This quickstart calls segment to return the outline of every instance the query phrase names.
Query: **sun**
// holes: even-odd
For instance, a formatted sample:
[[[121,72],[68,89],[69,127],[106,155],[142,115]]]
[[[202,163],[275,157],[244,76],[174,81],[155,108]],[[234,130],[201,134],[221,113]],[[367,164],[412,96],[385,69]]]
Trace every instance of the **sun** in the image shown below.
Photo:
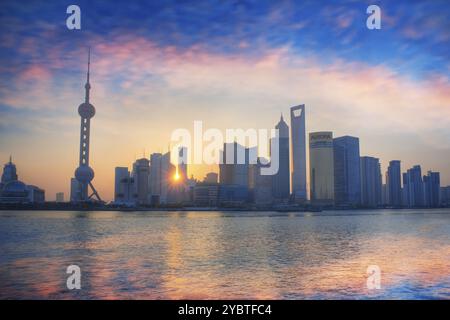
[[[174,175],[173,179],[176,181],[179,181],[180,180],[180,176],[178,172],[178,169]]]

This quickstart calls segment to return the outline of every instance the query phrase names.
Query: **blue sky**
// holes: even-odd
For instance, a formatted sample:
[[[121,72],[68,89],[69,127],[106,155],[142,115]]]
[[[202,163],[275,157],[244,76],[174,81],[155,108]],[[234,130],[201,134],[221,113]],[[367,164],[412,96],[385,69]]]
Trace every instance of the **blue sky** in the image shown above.
[[[200,45],[213,52],[257,55],[260,49],[288,45],[300,53],[320,56],[324,62],[337,57],[350,60],[362,61],[373,64],[386,64],[403,72],[408,72],[415,76],[422,76],[432,72],[439,72],[448,77],[449,72],[450,12],[448,1],[226,1],[76,1],[82,12],[82,31],[70,31],[65,28],[65,8],[74,1],[31,1],[21,2],[4,0],[0,8],[0,18],[3,37],[14,38],[2,44],[1,64],[19,68],[33,59],[45,59],[45,56],[31,57],[16,50],[28,37],[43,38],[43,34],[52,34],[35,49],[43,53],[52,45],[62,46],[67,51],[85,44],[95,36],[100,36],[103,41],[115,41],[121,34],[130,33],[148,38],[161,45],[173,45],[180,48]],[[366,9],[369,4],[378,4],[382,10],[382,32],[369,32],[364,24],[367,18]]]
[[[272,128],[281,111],[287,115],[289,106],[306,102],[308,114],[308,130],[332,130],[336,135],[349,134],[361,137],[361,149],[364,154],[380,157],[383,167],[391,158],[404,160],[403,170],[414,164],[423,164],[423,170],[442,170],[444,183],[450,183],[450,78],[450,6],[448,1],[123,1],[20,1],[2,0],[0,7],[0,156],[6,162],[10,153],[14,154],[25,178],[36,184],[42,183],[48,171],[53,170],[61,177],[59,184],[47,186],[50,191],[67,190],[68,180],[76,167],[78,130],[77,106],[82,101],[87,46],[93,49],[92,80],[92,100],[98,111],[93,123],[92,163],[97,163],[97,179],[103,181],[100,191],[111,193],[114,165],[129,165],[142,150],[161,151],[167,146],[171,131],[181,127],[191,128],[193,120],[205,120],[208,126],[220,128],[239,127]],[[81,30],[67,30],[66,25],[66,7],[75,3],[81,7]],[[368,30],[366,9],[371,3],[381,7],[381,30]]]

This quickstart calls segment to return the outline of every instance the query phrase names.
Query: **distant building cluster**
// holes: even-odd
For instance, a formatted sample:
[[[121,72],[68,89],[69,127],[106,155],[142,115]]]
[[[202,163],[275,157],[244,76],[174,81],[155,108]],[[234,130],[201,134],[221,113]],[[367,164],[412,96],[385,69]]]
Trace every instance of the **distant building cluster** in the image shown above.
[[[179,204],[193,202],[191,185],[192,179],[187,179],[187,163],[181,163],[175,167],[170,160],[170,151],[164,154],[158,153],[151,154],[150,159],[144,158],[139,159],[134,162],[131,172],[127,167],[115,167],[115,176],[114,203],[125,205],[138,205],[142,206],[151,205],[156,206],[160,205]],[[182,158],[187,153],[187,148],[180,148],[179,152]],[[211,176],[207,178],[212,180]]]
[[[307,164],[305,118],[305,105],[291,107],[290,131],[282,116],[275,128],[279,130],[277,138],[279,161],[279,169],[275,175],[261,175],[261,169],[265,166],[271,166],[267,159],[257,157],[256,163],[250,162],[251,154],[257,153],[257,147],[248,148],[237,143],[225,143],[222,152],[223,161],[219,165],[219,174],[211,172],[201,181],[187,177],[187,164],[183,160],[177,165],[172,165],[170,154],[153,153],[149,157],[136,160],[131,171],[126,167],[116,167],[115,172],[115,186],[114,203],[119,205],[140,206],[155,206],[186,205],[210,207],[243,207],[274,208],[295,205],[309,205],[323,207],[348,208],[406,207],[410,208],[423,207],[436,207],[450,204],[450,186],[441,188],[439,172],[429,171],[422,176],[421,167],[417,165],[402,173],[400,160],[390,161],[383,184],[380,162],[378,158],[367,156],[360,156],[359,138],[350,136],[334,137],[332,131],[313,132],[309,133],[309,191],[307,184]],[[187,148],[179,148],[179,159],[187,159]],[[245,161],[236,161],[237,154],[245,154]],[[236,158],[231,162],[225,160],[231,157]],[[227,157],[228,152],[233,153]]]
[[[23,182],[18,179],[17,169],[15,165],[12,161],[12,159],[10,156],[9,162],[4,165],[3,172],[1,177],[0,188],[0,203],[45,203],[45,191],[37,186],[31,185],[27,185]]]

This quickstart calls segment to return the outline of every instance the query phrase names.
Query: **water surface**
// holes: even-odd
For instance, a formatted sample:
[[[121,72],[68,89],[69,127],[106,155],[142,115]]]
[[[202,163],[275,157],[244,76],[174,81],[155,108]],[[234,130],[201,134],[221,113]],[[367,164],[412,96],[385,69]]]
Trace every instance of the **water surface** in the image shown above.
[[[63,299],[296,299],[450,299],[450,209],[430,210],[331,211],[318,213],[237,212],[69,212],[47,211],[0,211],[0,298]],[[81,290],[68,290],[66,286],[66,267],[75,264],[81,268]],[[381,270],[381,290],[367,290],[367,271],[369,265],[378,265]]]

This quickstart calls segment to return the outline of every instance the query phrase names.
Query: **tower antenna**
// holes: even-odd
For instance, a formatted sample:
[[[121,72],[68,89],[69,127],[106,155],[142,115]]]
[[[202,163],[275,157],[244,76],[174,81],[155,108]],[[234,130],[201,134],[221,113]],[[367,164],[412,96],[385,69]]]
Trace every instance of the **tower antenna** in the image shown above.
[[[79,189],[76,193],[76,197],[78,201],[87,202],[94,196],[100,201],[102,201],[96,190],[91,182],[94,177],[94,170],[89,165],[90,134],[90,120],[95,114],[95,107],[89,102],[90,84],[90,46],[88,52],[88,59],[87,78],[85,86],[85,102],[78,107],[78,112],[81,118],[80,139],[80,146],[79,165],[75,172],[75,177],[78,182]],[[92,190],[92,194],[89,196],[89,186]]]

